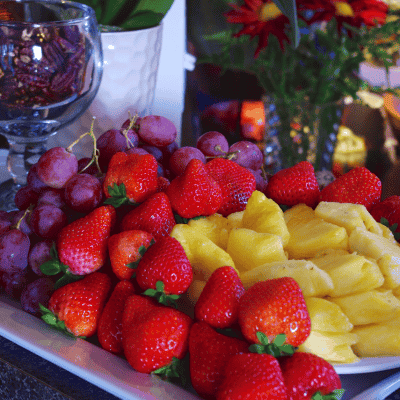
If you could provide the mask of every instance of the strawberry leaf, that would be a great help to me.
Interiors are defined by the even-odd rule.
[[[398,241],[400,238],[400,232],[396,232],[396,231],[398,227],[398,223],[395,223],[391,225],[387,219],[383,217],[381,217],[380,223],[385,226],[388,227],[393,234],[394,238]]]
[[[80,280],[84,278],[84,276],[80,275],[76,275],[72,274],[68,269],[56,282],[54,286],[54,288],[55,290],[70,283]]]
[[[254,353],[263,354],[261,353],[269,354],[276,358],[282,356],[289,355],[293,355],[295,351],[295,347],[289,344],[285,344],[286,338],[286,334],[281,334],[277,335],[272,343],[269,342],[268,338],[265,334],[261,332],[257,332],[256,335],[260,343],[253,344],[249,346],[249,351]]]
[[[191,218],[186,218],[182,217],[178,214],[174,214],[174,217],[177,224],[186,224],[191,220],[196,220],[201,219],[207,217],[205,216],[199,216]]]
[[[143,294],[154,298],[161,304],[172,307],[177,308],[177,306],[176,302],[180,297],[181,296],[175,294],[171,294],[167,295],[164,291],[164,283],[161,281],[157,281],[156,284],[156,289],[148,288],[150,289],[145,290]]]
[[[118,185],[114,183],[113,186],[108,186],[108,192],[111,197],[110,197],[104,201],[104,204],[109,204],[117,208],[127,203],[130,204],[135,204],[130,201],[126,194],[126,188],[123,182],[119,185]]]
[[[57,330],[61,331],[68,336],[69,336],[76,339],[77,337],[68,331],[66,328],[64,321],[59,320],[57,316],[50,310],[41,304],[39,302],[40,313],[41,311],[42,315],[41,319],[45,322],[50,326]],[[81,336],[77,336],[83,339],[85,339],[85,337]]]
[[[311,398],[311,400],[340,400],[342,397],[344,393],[344,389],[335,389],[334,391],[328,394],[324,395],[319,391],[316,392]]]
[[[140,256],[137,260],[132,262],[128,264],[126,264],[126,267],[133,269],[136,269],[138,266],[141,259],[150,246],[155,243],[154,239],[153,238],[150,242],[148,247],[146,247],[143,245],[140,246],[138,250]]]
[[[56,275],[62,271],[61,268],[61,263],[57,260],[52,259],[52,260],[47,261],[40,265],[40,269],[43,274],[47,275],[52,276]]]
[[[166,380],[170,380],[172,378],[178,378],[180,375],[178,371],[180,364],[180,359],[173,357],[172,361],[171,363],[152,372],[152,374],[159,375],[162,379]]]

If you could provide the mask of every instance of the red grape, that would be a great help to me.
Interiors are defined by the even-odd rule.
[[[259,147],[255,144],[251,142],[247,141],[238,141],[232,145],[229,149],[229,153],[236,153],[231,159],[243,167],[248,168],[255,170],[260,169],[263,163],[263,156],[262,152]]]
[[[28,208],[31,204],[36,204],[38,199],[38,194],[33,188],[28,185],[20,188],[15,195],[15,196],[14,200],[15,204],[19,210],[24,210]]]
[[[30,217],[28,212],[24,217],[25,211],[26,210],[21,210],[14,214],[11,219],[11,226],[16,226],[19,222],[19,229],[27,235],[29,236],[32,234],[32,230],[30,226]]]
[[[127,135],[131,143],[128,142],[127,139],[121,131],[117,129],[110,129],[99,136],[97,140],[97,147],[100,153],[99,158],[99,164],[102,170],[106,170],[109,162],[114,154],[118,152],[123,152],[127,150],[132,147],[136,147],[139,142],[139,138],[137,134],[132,130],[128,131]]]
[[[48,239],[55,239],[60,231],[67,223],[67,217],[65,213],[59,208],[51,204],[44,203],[39,205],[32,211],[30,221],[30,225],[34,233],[41,238]]]
[[[263,177],[263,174],[261,169],[256,170],[256,171],[249,168],[248,169],[254,176],[256,180],[256,190],[261,191],[259,192],[265,193],[266,185],[267,187],[268,179],[265,177]]]
[[[28,255],[28,264],[34,273],[39,276],[45,275],[41,272],[40,267],[43,263],[51,259],[52,258],[50,252],[52,245],[52,241],[47,239],[47,240],[40,241],[36,243],[32,246]]]
[[[101,202],[103,195],[102,186],[98,178],[89,174],[82,173],[76,175],[69,180],[65,186],[64,195],[65,202],[72,210],[80,212],[88,213],[95,209]]]
[[[164,155],[161,149],[155,146],[149,145],[142,145],[141,148],[145,150],[150,154],[152,154],[159,163],[163,164],[163,161]]]
[[[46,307],[48,306],[49,299],[54,291],[54,282],[48,277],[40,277],[26,285],[22,291],[20,298],[21,305],[24,310],[32,314],[39,316],[41,315],[40,310],[39,303]]]
[[[91,160],[90,156],[85,158],[82,158],[78,160],[78,171],[80,172],[88,165]],[[95,162],[93,162],[90,166],[83,171],[84,172],[91,175],[97,175],[98,173],[99,172]]]
[[[177,136],[176,126],[169,120],[165,117],[153,115],[143,117],[140,121],[140,125],[138,133],[140,138],[141,139],[148,144],[159,147],[165,147],[174,142]]]
[[[38,199],[37,201],[37,205],[46,203],[47,204],[51,204],[59,208],[60,208],[64,207],[65,203],[63,197],[64,189],[57,189],[49,188],[49,189],[40,194]]]
[[[4,232],[10,229],[11,225],[11,220],[7,212],[5,211],[0,211],[0,235]]]
[[[30,241],[28,236],[19,229],[14,228],[0,234],[0,271],[8,273],[15,271],[20,271],[26,269],[28,262],[28,255],[30,247]]]
[[[131,148],[125,151],[126,154],[135,154],[142,155],[149,154],[146,150],[140,147],[133,147],[135,148]]]
[[[204,154],[198,149],[194,147],[189,146],[185,146],[180,148],[174,152],[169,161],[169,167],[172,173],[177,176],[182,175],[188,163],[193,159],[198,159],[204,163],[206,163],[206,158]]]
[[[42,181],[41,180],[38,175],[38,165],[37,163],[32,165],[29,169],[27,176],[27,182],[28,186],[32,188],[35,191],[39,193],[48,188],[50,187]]]
[[[27,269],[23,270],[11,270],[13,271],[3,273],[2,278],[2,282],[5,290],[8,295],[16,299],[20,299],[21,294],[23,290],[29,282],[28,278],[29,274]]]
[[[210,131],[201,135],[197,141],[197,148],[201,151],[207,156],[213,157],[225,155],[229,150],[229,144],[225,136],[221,133],[217,131]]]
[[[74,154],[61,147],[55,147],[46,151],[40,158],[38,162],[37,172],[41,181],[45,183],[50,187],[59,189],[63,187],[70,178],[78,172],[78,160]]]

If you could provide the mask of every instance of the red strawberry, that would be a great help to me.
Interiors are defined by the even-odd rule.
[[[166,178],[162,176],[159,176],[157,180],[158,183],[157,188],[157,192],[165,192],[167,187],[171,184],[170,183],[169,179]]]
[[[296,400],[311,399],[318,392],[324,396],[329,394],[336,390],[341,389],[341,382],[339,377],[332,365],[325,360],[313,354],[301,352],[297,352],[290,356],[280,357],[278,361],[281,367],[285,383],[287,390],[288,400]]]
[[[156,241],[170,234],[176,223],[174,217],[169,199],[165,193],[156,193],[150,197],[144,202],[126,214],[122,220],[121,226],[121,230],[142,230],[151,233]]]
[[[82,218],[78,219],[64,227],[60,232],[57,239],[57,250],[60,261],[68,266],[71,273],[77,275],[83,275],[91,273],[102,267],[106,260],[107,252],[107,242],[116,218],[116,212],[113,206],[108,205],[97,208]]]
[[[240,297],[244,294],[245,290],[241,281],[236,271],[231,266],[225,266],[219,268],[212,273],[200,295],[195,307],[195,316],[197,320],[203,321],[216,328],[226,328],[231,326],[237,322]]]
[[[292,206],[297,204],[304,203],[312,208],[317,204],[320,192],[318,182],[315,175],[314,168],[311,163],[307,161],[303,161],[290,168],[284,169],[276,173],[269,180],[265,192],[266,196],[278,203],[283,205]]]
[[[364,167],[357,167],[338,178],[323,189],[320,194],[319,201],[335,202],[344,203],[363,204],[369,211],[372,206],[380,201],[381,197],[382,184],[379,178]]]
[[[224,378],[217,392],[216,399],[219,400],[287,400],[287,392],[281,370],[277,359],[268,354],[243,353],[232,356],[226,364]]]
[[[153,236],[147,232],[139,230],[130,230],[128,231],[124,231],[111,236],[108,241],[108,247],[112,270],[119,280],[129,280],[134,274],[139,261],[147,249],[154,241]]]
[[[206,167],[207,172],[216,180],[222,189],[223,201],[217,212],[225,216],[235,212],[242,211],[245,209],[248,200],[256,188],[256,181],[254,176],[250,171],[231,160],[221,158],[217,158],[207,162]]]
[[[195,322],[191,329],[189,338],[190,372],[191,380],[193,387],[199,395],[206,399],[214,399],[217,390],[222,380],[225,366],[230,357],[236,354],[248,352],[248,343],[242,340],[233,337],[229,337],[217,332],[207,324],[203,322]]]
[[[105,179],[103,185],[105,194],[107,198],[107,202],[117,207],[128,201],[135,203],[140,203],[156,192],[158,183],[157,180],[157,171],[158,165],[156,159],[150,154],[143,155],[133,154],[128,154],[120,152],[113,155],[109,164]]]
[[[238,319],[241,330],[246,339],[254,343],[258,343],[257,331],[265,334],[270,340],[280,334],[286,334],[286,343],[296,346],[300,345],[306,340],[310,333],[311,327],[311,322],[302,291],[296,281],[290,277],[285,277],[281,278],[273,279],[258,282],[246,290],[239,302],[239,315]]]
[[[59,329],[64,329],[72,335],[88,337],[92,336],[96,333],[99,319],[111,287],[111,280],[105,273],[95,272],[78,281],[67,284],[56,290],[52,295],[48,304],[48,310],[41,306],[41,310],[45,312],[42,318],[48,323]]]
[[[127,280],[125,280],[117,283],[111,295],[104,308],[99,320],[97,334],[98,339],[102,348],[112,353],[118,354],[123,352],[122,343],[122,317],[125,304],[128,297],[134,293],[134,288],[133,283]]]
[[[400,196],[396,195],[393,195],[378,203],[373,205],[370,212],[373,217],[377,222],[381,222],[382,218],[386,219],[388,226],[392,228],[396,234],[395,237],[400,235]],[[397,226],[392,227],[395,223]]]
[[[159,301],[163,303],[165,295],[179,295],[185,292],[191,284],[193,277],[193,271],[191,265],[181,244],[173,237],[168,236],[158,241],[149,248],[143,256],[138,265],[136,277],[136,281],[143,290],[151,289],[152,291],[146,293],[159,297]],[[163,282],[162,288],[157,287],[157,282]],[[162,290],[160,294],[159,288]]]
[[[133,294],[127,299],[123,313],[122,334],[122,339],[124,354],[131,366],[139,372],[145,373],[149,373],[171,364],[174,358],[182,359],[187,354],[190,328],[192,324],[192,319],[185,314],[171,307],[167,307],[156,303],[149,297],[137,295]]]
[[[192,159],[187,165],[183,174],[175,178],[166,189],[166,193],[170,199],[171,205],[174,211],[184,218],[191,218],[204,215],[207,216],[215,213],[221,205],[222,199],[221,189],[218,184],[207,172],[203,163],[197,159]]]

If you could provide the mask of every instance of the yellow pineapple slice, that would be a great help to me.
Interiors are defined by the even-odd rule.
[[[366,231],[361,228],[355,228],[352,232],[349,238],[349,246],[350,250],[374,259],[380,268],[385,279],[384,286],[387,288],[392,289],[400,286],[400,248],[399,246],[383,236],[380,236],[374,233]]]
[[[316,265],[309,261],[303,260],[289,260],[285,261],[281,261],[268,263],[241,274],[241,279],[243,284],[246,289],[253,285],[255,282],[271,279],[289,276],[296,280],[302,290],[304,296],[324,296],[329,294],[333,291],[334,287],[332,280],[328,274],[317,267]]]
[[[177,224],[174,227],[170,235],[178,240],[183,247],[193,269],[195,279],[206,281],[216,269],[222,266],[231,266],[238,272],[230,255],[204,235],[198,232],[193,228],[185,224]]]
[[[288,260],[283,249],[281,237],[273,234],[263,233],[256,232],[252,230],[243,228],[235,228],[230,231],[226,250],[233,260],[240,273],[247,271],[269,262],[275,261]]]
[[[330,300],[338,305],[347,316],[353,325],[364,325],[383,322],[395,317],[400,314],[400,300],[394,296],[391,290],[374,289],[369,291],[336,298],[330,298]]]
[[[244,213],[244,211],[237,211],[239,212],[231,213],[231,214],[227,216],[228,221],[232,230],[234,228],[238,228],[242,227],[242,221]]]
[[[227,245],[229,233],[231,229],[231,226],[227,218],[224,217],[220,214],[214,214],[203,218],[197,219],[193,219],[189,220],[188,225],[196,230],[200,233],[207,237],[212,241],[218,246],[225,250]]]
[[[366,326],[361,326],[355,327],[353,331],[358,337],[358,341],[353,347],[354,352],[360,357],[372,357],[395,356],[400,356],[400,337],[399,333],[400,327],[400,316],[395,318],[378,324],[373,324]]]
[[[382,236],[383,234],[382,229],[372,216],[367,210],[365,206],[360,204],[329,202],[320,202],[315,210],[315,215],[333,224],[344,227],[349,235],[357,227],[359,227]]]
[[[297,259],[312,258],[318,253],[327,248],[338,249],[342,249],[346,250],[348,247],[348,236],[345,228],[335,225],[315,216],[314,210],[304,204],[299,204],[284,212],[284,216],[290,235],[289,243],[285,248],[289,255],[289,259]]]
[[[186,295],[188,299],[192,306],[194,306],[200,296],[200,295],[206,284],[206,281],[203,281],[195,279],[196,280],[193,280],[186,293]]]
[[[260,233],[267,233],[274,234],[281,237],[283,245],[285,247],[289,240],[289,233],[284,220],[282,211],[278,204],[271,199],[267,198],[261,191],[254,191],[249,199],[243,214],[242,227],[253,230]]]
[[[337,304],[322,298],[314,297],[306,297],[305,300],[311,321],[311,329],[315,331],[332,332],[342,333],[345,332],[349,332],[353,329],[353,325]]]
[[[343,254],[333,252],[318,258],[311,258],[312,262],[320,268],[328,273],[332,280],[335,290],[329,295],[333,297],[338,297],[354,293],[362,292],[374,289],[380,287],[384,282],[384,277],[380,269],[377,264],[356,253],[350,254],[347,253]]]
[[[306,341],[298,347],[298,350],[305,352],[312,353],[323,358],[329,362],[346,363],[353,363],[359,361],[359,358],[354,353],[352,349],[352,345],[356,344],[358,339],[356,334],[351,332],[345,333],[338,333],[314,331],[312,329],[310,334]]]
[[[382,230],[382,236],[391,241],[393,244],[398,245],[398,243],[394,236],[393,232],[390,229],[390,228],[380,223],[378,223],[378,224]]]

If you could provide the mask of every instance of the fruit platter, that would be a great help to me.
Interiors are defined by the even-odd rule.
[[[364,167],[357,167],[339,177],[315,170],[307,160],[268,176],[263,171],[263,154],[256,144],[243,140],[230,146],[222,134],[213,130],[201,136],[194,147],[178,147],[175,126],[163,116],[129,117],[120,127],[95,135],[93,125],[66,148],[54,147],[45,152],[29,171],[26,185],[15,194],[15,211],[0,211],[0,307],[1,313],[0,334],[29,350],[121,398],[173,399],[178,398],[230,399],[253,398],[295,399],[300,386],[310,398],[340,399],[344,392],[339,376],[400,368],[400,248],[399,244],[400,196],[381,199],[381,180]],[[93,154],[78,160],[73,149],[87,135],[93,139]]]

